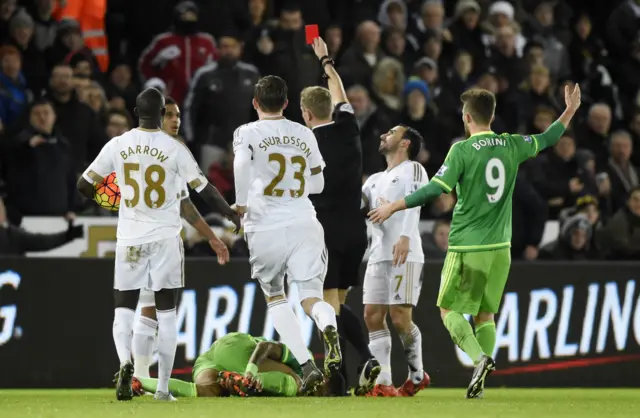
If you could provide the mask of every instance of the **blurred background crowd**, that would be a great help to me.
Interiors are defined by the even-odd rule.
[[[587,2],[580,0],[199,0],[0,0],[0,181],[7,214],[0,223],[18,225],[24,216],[59,216],[102,215],[95,206],[82,201],[75,191],[75,180],[108,140],[136,126],[133,116],[134,99],[143,87],[155,86],[176,100],[182,111],[182,135],[212,183],[233,203],[234,193],[231,145],[234,129],[257,118],[251,104],[254,84],[261,75],[276,74],[288,81],[290,104],[284,116],[302,123],[298,96],[304,87],[322,83],[321,68],[312,50],[305,43],[304,24],[318,24],[339,70],[360,124],[365,177],[386,167],[378,152],[379,136],[397,123],[406,123],[421,132],[426,141],[418,158],[431,176],[439,169],[452,143],[464,139],[459,94],[473,85],[495,92],[498,103],[494,131],[531,134],[544,131],[564,109],[563,90],[566,83],[580,83],[584,102],[579,117],[557,145],[521,167],[514,195],[513,218],[513,257],[528,259],[640,259],[640,0],[615,0]],[[424,219],[436,219],[433,231],[423,237],[427,258],[443,257],[455,195],[445,195],[421,212]],[[560,220],[558,239],[540,247],[546,220]],[[233,255],[247,255],[242,241],[227,236]],[[190,255],[208,254],[206,246],[189,241]],[[223,225],[215,214],[208,215],[212,225]]]

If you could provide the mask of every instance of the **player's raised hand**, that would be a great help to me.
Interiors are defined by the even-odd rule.
[[[217,255],[218,263],[222,265],[226,264],[229,261],[230,257],[229,251],[226,245],[219,238],[215,237],[215,238],[209,241],[209,244],[212,249]]]
[[[580,107],[581,101],[581,92],[578,82],[571,89],[567,84],[565,87],[565,102],[567,107],[575,111]]]
[[[316,37],[313,41],[312,47],[318,59],[329,55],[327,46],[325,42],[321,37]]]
[[[393,247],[393,266],[398,266],[402,265],[406,262],[408,255],[410,251],[410,242],[409,238],[405,236],[401,236],[397,243]]]

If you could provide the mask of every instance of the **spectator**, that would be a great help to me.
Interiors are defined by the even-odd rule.
[[[515,14],[515,10],[511,3],[504,1],[497,1],[490,5],[488,12],[488,19],[482,26],[486,33],[482,38],[485,46],[490,47],[498,42],[498,38],[503,28],[510,28],[514,31],[510,42],[512,42],[515,55],[519,57],[523,56],[523,50],[527,43],[526,39],[520,32],[519,27],[514,20]]]
[[[8,169],[8,199],[21,215],[64,215],[69,219],[73,219],[76,206],[76,178],[71,147],[66,138],[55,129],[56,115],[52,105],[47,99],[38,99],[30,109],[28,126],[18,135],[6,142],[6,150],[11,153],[11,159],[7,161]]]
[[[640,109],[636,109],[631,116],[629,120],[628,126],[629,132],[633,140],[632,153],[631,158],[631,162],[635,167],[640,167]]]
[[[443,39],[441,34],[435,31],[427,31],[422,38],[422,42],[418,52],[425,57],[429,58],[433,60],[439,64],[443,64],[442,56],[443,54]]]
[[[408,15],[407,7],[405,2],[401,0],[385,0],[381,5],[379,11],[377,21],[381,24],[384,29],[393,28],[403,32],[407,29]]]
[[[554,4],[549,1],[544,1],[539,3],[535,9],[534,18],[531,22],[532,33],[530,38],[534,39],[541,43],[544,49],[545,64],[549,69],[551,76],[555,79],[566,77],[570,75],[570,69],[569,56],[566,48],[558,38],[555,33],[555,27]]]
[[[439,260],[443,260],[447,254],[448,244],[448,240],[450,229],[450,225],[448,221],[444,220],[437,220],[434,224],[432,233],[422,234],[422,246],[425,259]]]
[[[101,126],[94,112],[86,105],[80,102],[74,91],[71,66],[62,64],[54,67],[52,71],[47,97],[53,104],[57,118],[57,127],[61,133],[70,143],[76,170],[80,174],[95,157],[106,142],[104,131],[100,129]]]
[[[46,53],[49,68],[61,63],[70,63],[72,58],[77,54],[87,57],[85,59],[92,63],[92,67],[98,68],[98,64],[97,59],[89,48],[85,45],[79,23],[71,19],[67,19],[60,22],[55,40],[53,44]]]
[[[574,35],[571,43],[569,47],[569,53],[572,77],[574,81],[580,83],[586,80],[592,73],[597,65],[603,62],[608,53],[602,40],[596,37],[592,30],[592,22],[588,15],[583,13],[579,15],[574,24]]]
[[[482,30],[479,25],[481,8],[476,0],[461,0],[456,4],[454,20],[449,28],[452,38],[452,42],[456,49],[467,51],[472,57],[474,75],[479,75],[481,71],[485,69],[487,64],[487,59],[485,51],[485,46],[482,41]]]
[[[266,25],[271,13],[267,0],[248,0],[248,6],[249,18],[250,22],[248,31],[244,38],[244,42],[251,42],[255,35],[255,33]]]
[[[52,16],[55,0],[35,0],[30,9],[30,13],[34,20],[34,38],[35,46],[38,51],[43,52],[52,46],[57,35],[58,25],[57,20]]]
[[[611,182],[612,211],[616,212],[625,205],[630,192],[640,185],[638,169],[631,164],[630,159],[633,148],[632,138],[627,131],[617,131],[612,134],[610,144],[610,157],[608,163],[608,176]]]
[[[638,35],[640,32],[640,21],[638,18],[640,8],[637,0],[629,0],[619,4],[611,13],[608,20],[606,30],[606,38],[613,60],[627,59],[633,43],[637,40]]]
[[[532,122],[527,125],[526,132],[543,132],[558,118],[558,114],[553,108],[546,106],[539,106],[534,110],[534,114]]]
[[[121,135],[133,128],[133,122],[131,118],[130,114],[123,110],[116,109],[112,109],[107,113],[106,120],[106,135],[108,140]]]
[[[10,37],[9,44],[16,46],[20,51],[22,55],[22,72],[31,91],[39,97],[43,90],[46,86],[47,74],[46,62],[41,52],[36,47],[33,39],[34,29],[34,24],[33,20],[24,10],[20,10],[11,20],[9,26]]]
[[[372,83],[372,89],[376,100],[381,111],[387,114],[390,119],[395,120],[399,118],[403,105],[402,94],[405,83],[405,78],[403,68],[401,63],[393,58],[386,57],[379,62],[373,74]]]
[[[0,40],[4,40],[8,38],[9,32],[9,23],[12,17],[22,9],[17,8],[17,0],[0,0]]]
[[[13,46],[2,46],[0,50],[0,120],[4,126],[9,126],[15,123],[19,119],[27,105],[31,101],[32,93],[28,90],[26,81],[21,71],[21,56],[19,51]]]
[[[347,49],[341,59],[339,71],[346,85],[360,84],[370,89],[374,68],[383,57],[383,54],[380,47],[380,28],[374,21],[364,21],[358,25],[355,42]]]
[[[395,121],[390,120],[388,116],[383,111],[382,113],[370,98],[368,91],[362,85],[354,85],[347,90],[347,97],[354,110],[354,112],[360,131],[362,145],[363,161],[363,183],[372,174],[385,170],[386,164],[383,157],[379,152],[380,140],[381,135],[385,133],[395,125]]]
[[[461,49],[456,55],[453,65],[447,72],[445,82],[442,84],[446,85],[446,90],[449,91],[452,96],[458,97],[466,90],[470,87],[470,77],[473,71],[473,58],[469,53]]]
[[[89,80],[94,79],[99,80],[101,79],[101,75],[98,63],[94,56],[90,54],[88,48],[81,51],[69,54],[65,60],[72,68],[74,73],[74,78],[78,79]],[[88,86],[89,83],[85,81]]]
[[[515,90],[526,77],[528,73],[527,65],[518,52],[516,42],[516,32],[513,25],[506,25],[496,29],[495,42],[489,47],[489,66],[504,76],[507,83],[507,88],[502,90]]]
[[[228,34],[220,38],[220,60],[203,67],[195,74],[185,101],[184,110],[185,129],[186,137],[199,159],[203,170],[208,170],[211,163],[225,161],[228,145],[232,142],[235,129],[253,119],[252,101],[253,97],[253,88],[259,78],[258,69],[252,65],[239,60],[242,54],[242,45],[238,35]]]
[[[622,207],[604,227],[599,228],[596,232],[596,238],[602,251],[606,258],[614,260],[636,260],[640,259],[640,187],[635,187],[629,194],[626,205]]]
[[[452,126],[459,125],[459,118],[457,112],[460,107],[459,97],[454,96],[441,86],[439,78],[438,64],[432,59],[428,57],[422,57],[413,66],[412,76],[416,76],[428,84],[430,93],[430,100],[438,107],[440,116],[445,124]]]
[[[272,29],[264,29],[257,40],[251,43],[251,47],[255,49],[253,56],[255,64],[261,74],[270,74],[280,76],[288,83],[289,102],[296,105],[289,105],[284,112],[284,116],[292,120],[302,122],[301,107],[297,105],[300,101],[300,92],[306,87],[318,84],[321,79],[322,71],[313,52],[305,43],[302,14],[299,5],[288,5],[281,10],[277,27]]]
[[[443,194],[439,197],[430,205],[426,211],[422,210],[421,214],[421,218],[427,217],[431,218],[451,220],[454,207],[456,203],[455,197],[451,194]]]
[[[442,0],[427,0],[423,2],[419,15],[409,24],[409,32],[413,43],[419,45],[423,43],[423,39],[427,36],[428,33],[434,33],[443,38],[448,42],[451,40],[451,34],[449,30],[445,29],[444,25],[445,11]]]
[[[493,73],[487,72],[479,77],[476,83],[477,87],[487,90],[491,92],[496,96],[497,100],[501,99],[498,89],[498,81],[496,77]],[[502,111],[507,110],[502,106],[497,106],[495,116],[493,121],[492,126],[495,132],[507,132],[508,130],[502,116]],[[510,131],[515,132],[515,129]],[[463,132],[459,132],[460,134],[465,133]],[[457,115],[461,117],[461,114]]]
[[[612,114],[611,109],[607,104],[601,103],[596,103],[589,108],[586,124],[582,128],[579,138],[579,146],[593,152],[596,159],[596,171],[601,172],[606,170],[608,166],[608,145],[609,137],[612,121]]]
[[[596,249],[591,246],[591,237],[593,229],[586,215],[582,214],[577,214],[566,221],[565,225],[561,228],[559,237],[557,240],[546,245],[540,250],[540,259],[551,260],[582,260],[580,261],[598,259],[598,254]]]
[[[173,97],[180,106],[187,93],[188,88],[194,74],[199,68],[211,62],[218,57],[215,43],[211,35],[197,31],[199,12],[198,6],[193,1],[182,1],[174,8],[174,24],[171,31],[156,36],[140,57],[138,68],[144,81],[157,76],[166,83],[168,87],[167,94]]]
[[[584,192],[590,192],[594,194],[597,189],[592,176],[585,167],[580,165],[576,155],[576,146],[574,138],[570,134],[566,133],[553,148],[550,152],[538,158],[531,167],[532,182],[541,195],[549,203],[549,219],[556,219],[562,207],[570,207],[574,205],[577,197]]]
[[[599,208],[600,204],[597,198],[594,196],[588,194],[578,198],[574,207],[563,209],[559,215],[559,223],[561,230],[567,221],[577,214],[582,214],[586,216],[592,227],[592,231],[594,231],[606,222],[606,218],[601,215]],[[591,235],[591,248],[598,248],[597,245],[595,233]]]
[[[2,198],[0,198],[0,256],[21,256],[28,252],[48,251],[60,247],[73,240],[84,236],[84,226],[75,226],[70,222],[67,230],[58,233],[48,234],[31,233],[17,226],[9,224],[5,207]]]
[[[405,71],[410,70],[414,59],[413,55],[406,47],[406,41],[404,32],[402,30],[394,28],[389,28],[384,32],[383,37],[384,40],[383,45],[383,50],[386,55],[396,59],[403,64]]]
[[[543,44],[535,40],[531,40],[526,44],[524,51],[524,57],[530,69],[537,66],[541,66],[545,67],[544,48]]]
[[[438,109],[430,102],[428,85],[421,80],[410,80],[406,85],[404,89],[405,105],[401,121],[421,133],[425,140],[420,154],[418,155],[417,160],[426,167],[427,173],[431,176],[436,172],[442,164],[449,147],[450,136],[445,127],[438,119]]]
[[[337,25],[331,25],[325,32],[325,36],[324,38],[326,42],[329,55],[335,62],[339,62],[342,55],[343,51],[342,49],[344,45],[343,40],[343,32],[341,27]]]
[[[533,186],[528,177],[527,170],[520,170],[517,176],[513,194],[513,207],[512,211],[513,221],[513,229],[511,252],[513,259],[523,259],[529,261],[537,260],[539,253],[539,247],[544,231],[547,219],[548,209],[547,202]]]
[[[98,120],[102,126],[106,126],[106,119],[109,108],[105,92],[101,85],[97,81],[92,81],[90,85],[87,89],[85,98],[84,103],[90,107],[98,117]]]
[[[135,100],[140,91],[139,87],[134,80],[132,76],[132,71],[130,66],[123,62],[113,62],[114,65],[110,73],[106,82],[105,89],[110,107],[125,109],[132,114],[135,107]]]

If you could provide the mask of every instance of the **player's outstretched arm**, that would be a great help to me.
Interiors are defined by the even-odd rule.
[[[180,201],[180,214],[189,224],[195,228],[200,235],[206,238],[214,252],[217,254],[219,263],[221,264],[225,264],[229,261],[230,255],[227,247],[216,235],[202,217],[198,210],[188,197]]]
[[[445,191],[442,187],[439,182],[431,181],[430,183],[414,192],[402,199],[390,203],[386,203],[368,213],[369,219],[376,224],[380,224],[389,218],[396,212],[411,208],[422,206],[431,202],[441,195]]]
[[[319,37],[314,39],[313,44],[313,48],[317,58],[321,60],[325,58],[322,63],[326,63],[323,67],[328,79],[328,88],[331,94],[332,101],[334,106],[340,103],[348,103],[347,96],[341,79],[337,71],[334,67],[334,63],[329,57],[327,45],[322,38]]]
[[[211,208],[216,208],[228,219],[236,226],[236,233],[241,229],[241,220],[237,213],[232,209],[228,203],[220,193],[217,188],[210,183],[209,183],[198,193]]]
[[[553,146],[558,142],[571,122],[571,121],[581,104],[581,93],[579,85],[577,83],[571,88],[565,85],[565,98],[566,108],[562,115],[542,134],[535,135],[540,150]]]

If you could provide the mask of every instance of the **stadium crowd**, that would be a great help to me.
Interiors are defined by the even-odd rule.
[[[528,259],[640,259],[640,0],[586,2],[579,0],[311,0],[176,1],[172,0],[0,0],[0,179],[9,222],[18,226],[24,216],[108,215],[82,202],[75,190],[76,179],[108,140],[134,127],[132,115],[136,95],[143,87],[154,86],[176,100],[182,109],[183,136],[205,173],[230,203],[234,201],[232,139],[235,128],[256,118],[252,106],[253,86],[261,75],[274,74],[283,77],[290,87],[286,117],[302,123],[299,96],[304,87],[323,83],[322,70],[311,48],[305,44],[304,24],[318,23],[346,87],[360,126],[365,177],[386,167],[378,151],[380,135],[401,121],[418,130],[426,139],[418,159],[432,176],[440,167],[452,143],[464,139],[459,94],[473,85],[492,91],[497,96],[496,131],[529,134],[541,133],[555,120],[564,105],[562,91],[567,83],[580,83],[583,93],[582,114],[558,144],[521,167],[514,195],[512,257]],[[444,194],[430,207],[422,208],[422,218],[436,220],[434,231],[423,238],[427,258],[442,258],[446,252],[448,225],[456,197]],[[558,240],[539,248],[546,220],[560,220]],[[233,255],[246,255],[246,245],[228,236]],[[190,243],[191,254],[208,254],[203,244]],[[211,213],[212,225],[221,222]]]

